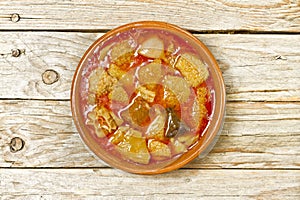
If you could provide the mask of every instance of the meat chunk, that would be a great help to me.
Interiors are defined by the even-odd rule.
[[[117,82],[117,80],[109,75],[102,67],[99,67],[92,72],[89,77],[89,86],[88,103],[92,105],[97,103],[96,98],[108,93],[112,90],[113,85]]]
[[[161,64],[157,63],[150,63],[149,65],[143,66],[139,69],[138,74],[139,81],[143,84],[155,84],[159,83],[160,80],[162,76],[162,73]]]
[[[196,143],[199,137],[199,135],[188,133],[189,134],[180,135],[179,137],[175,138],[171,138],[171,143],[173,152],[176,154],[180,154],[186,152],[190,146]]]
[[[152,37],[146,40],[142,43],[140,48],[138,52],[140,54],[149,58],[157,58],[161,57],[164,51],[164,45],[163,41],[159,38],[155,36]]]
[[[158,140],[163,140],[164,138],[164,131],[166,119],[166,112],[163,112],[165,111],[159,108],[155,108],[154,106],[155,111],[155,115],[154,118],[148,127],[145,134],[148,139],[150,138]]]
[[[112,46],[112,44],[108,45],[102,48],[99,53],[99,58],[98,56],[99,61],[103,61],[108,54],[109,51]]]
[[[117,145],[124,140],[124,137],[127,132],[129,129],[129,127],[125,126],[120,126],[110,138],[109,140],[112,144]]]
[[[97,137],[101,138],[105,137],[108,133],[108,132],[103,130],[101,127],[100,123],[98,122],[98,118],[95,110],[94,110],[90,112],[89,112],[87,116],[87,125],[89,125],[93,126],[95,130],[95,135],[96,133]]]
[[[110,92],[109,98],[114,102],[119,102],[124,104],[128,104],[129,100],[128,94],[127,93],[124,89],[123,87],[118,84],[116,84],[113,88],[111,94]]]
[[[111,111],[110,111],[106,108],[102,106],[96,108],[96,114],[98,121],[100,124],[102,129],[104,129],[109,132],[110,132],[117,129],[117,125],[115,121],[111,115]]]
[[[139,126],[143,126],[147,124],[150,120],[149,113],[150,107],[148,103],[142,98],[140,97],[138,97],[134,99],[133,102],[129,108],[129,113],[131,121],[135,124]]]
[[[197,98],[199,101],[199,102],[203,104],[206,103],[207,99],[207,96],[209,93],[208,89],[204,87],[199,87],[196,92],[197,94]]]
[[[89,92],[94,93],[98,92],[97,91],[99,81],[100,82],[102,75],[103,77],[105,72],[104,69],[101,67],[100,67],[96,69],[90,74],[89,79]]]
[[[209,75],[208,69],[207,68],[202,61],[192,54],[186,53],[180,56],[176,64],[175,63],[175,68],[177,68],[185,78],[190,85],[194,87],[196,87],[207,79]]]
[[[189,133],[187,134],[181,135],[176,139],[180,142],[186,146],[187,148],[194,144],[198,140],[199,136],[200,135],[196,134]]]
[[[133,93],[135,90],[136,79],[135,76],[135,70],[130,70],[127,72],[119,79],[118,84],[124,88],[128,94],[133,94]]]
[[[114,114],[103,106],[101,107],[95,107],[92,111],[87,114],[87,124],[90,125],[94,126],[96,135],[100,138],[104,137],[105,136],[112,131],[116,130],[117,128],[117,124],[115,120],[112,115]]]
[[[110,112],[110,114],[113,119],[117,125],[117,126],[121,126],[119,125],[123,124],[124,121],[115,114],[113,113],[115,112]]]
[[[205,106],[207,100],[206,96],[208,92],[207,88],[206,88],[201,87],[197,89],[196,94],[196,99],[193,104],[192,109],[191,115],[192,117],[192,123],[194,127],[198,128],[201,123],[201,121],[205,118],[207,114],[207,110]]]
[[[112,77],[105,71],[100,67],[93,71],[89,77],[89,92],[95,94],[99,95],[97,96],[101,96],[104,94],[105,94],[109,93],[112,89],[114,85],[117,81],[117,79]]]
[[[108,71],[109,75],[119,80],[119,79],[127,72],[123,70],[115,64],[111,64],[108,69]]]
[[[118,70],[117,68],[112,68],[111,70],[112,72],[110,73],[113,73],[119,77],[121,77],[123,73],[122,71],[128,71],[132,63],[132,61],[134,58],[134,49],[131,45],[131,41],[129,40],[125,40],[113,46],[110,54],[111,58],[111,62],[117,66],[118,66]]]
[[[134,48],[130,45],[130,41],[129,40],[125,40],[121,42],[120,42],[113,46],[110,54],[111,56],[111,61],[114,62],[115,62],[120,59],[126,57],[124,56],[128,56],[128,54],[132,54],[134,50]]]
[[[171,140],[172,149],[174,153],[175,154],[179,154],[183,153],[187,151],[187,147],[182,143],[177,140],[176,140],[173,138],[171,138],[170,142]]]
[[[162,160],[171,157],[171,151],[169,147],[165,144],[161,142],[155,140],[151,140],[148,144],[148,148],[151,154],[155,160]]]
[[[180,108],[180,103],[178,99],[174,93],[169,89],[168,88],[164,88],[163,95],[163,99],[165,100],[166,106],[167,107],[173,108],[177,110],[181,109]]]
[[[166,65],[172,66],[174,68],[175,63],[177,59],[177,56],[174,55],[175,50],[176,51],[175,47],[173,43],[171,43],[168,47],[166,53],[165,51],[163,58],[162,56],[162,60],[166,63],[168,64]]]
[[[190,95],[190,88],[187,82],[184,78],[176,76],[172,76],[168,75],[164,78],[163,82],[166,87],[175,95],[180,103],[183,103],[187,101]]]
[[[156,95],[154,91],[149,90],[145,87],[143,86],[139,86],[137,89],[138,94],[145,100],[150,103],[152,103],[154,101],[155,97],[155,95]]]
[[[110,139],[111,142],[117,146],[117,150],[121,153],[124,158],[141,164],[148,164],[150,159],[150,154],[147,147],[145,138],[142,137],[142,133],[133,129],[126,127],[119,127],[119,128]]]
[[[97,94],[100,96],[103,94],[105,94],[111,91],[114,85],[117,81],[118,80],[108,75],[108,73],[104,71],[102,74],[102,75],[98,84]]]

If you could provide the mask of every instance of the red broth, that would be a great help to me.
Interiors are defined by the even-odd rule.
[[[82,112],[91,133],[100,146],[113,156],[118,156],[129,162],[144,165],[166,162],[176,158],[187,151],[200,140],[209,124],[214,101],[214,90],[207,66],[199,58],[196,51],[189,43],[170,32],[145,28],[137,30],[133,29],[119,34],[109,39],[96,48],[93,54],[88,61],[86,71],[83,71],[83,83],[86,87],[81,95]]]

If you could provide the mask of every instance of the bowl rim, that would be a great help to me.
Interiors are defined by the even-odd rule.
[[[81,138],[86,146],[99,158],[112,167],[126,171],[131,173],[140,174],[158,174],[167,172],[175,170],[180,168],[187,164],[193,160],[203,152],[208,149],[209,149],[207,153],[210,151],[216,142],[215,140],[221,132],[224,122],[226,98],[226,94],[224,81],[222,73],[216,60],[213,55],[204,43],[203,43],[196,37],[191,33],[183,29],[178,26],[165,22],[157,21],[138,21],[122,25],[118,27],[111,30],[104,34],[96,40],[89,47],[81,58],[76,68],[72,81],[70,97],[71,101],[70,100],[73,121]],[[98,152],[88,139],[82,128],[78,119],[79,112],[76,108],[76,98],[75,87],[77,83],[79,77],[85,62],[92,50],[100,44],[111,36],[115,35],[119,32],[124,32],[133,28],[161,28],[176,32],[182,34],[188,38],[201,48],[213,65],[208,67],[213,70],[212,74],[215,74],[214,81],[214,89],[219,88],[220,93],[219,94],[220,99],[216,99],[215,104],[219,104],[218,109],[217,116],[214,116],[214,120],[215,124],[207,137],[205,143],[199,142],[183,155],[187,154],[188,156],[180,160],[181,156],[180,155],[179,159],[164,167],[159,169],[141,171],[133,169],[112,163],[109,159],[103,157],[103,155]],[[194,152],[190,150],[195,149]]]

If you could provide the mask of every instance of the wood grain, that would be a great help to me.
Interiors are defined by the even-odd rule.
[[[17,199],[155,199],[208,199],[212,200],[227,199],[300,199],[300,45],[300,0],[271,0],[267,1],[253,0],[211,0],[207,1],[195,0],[184,1],[166,0],[65,0],[61,1],[53,0],[13,0],[0,2],[0,179],[0,200]],[[84,146],[72,121],[69,98],[72,76],[81,57],[89,46],[106,31],[123,24],[140,20],[155,20],[169,22],[191,31],[209,47],[219,63],[225,80],[227,96],[227,107],[224,127],[215,148],[204,158],[198,158],[180,170],[156,176],[144,176],[130,174],[108,167]],[[44,82],[43,78],[47,77],[46,70],[52,76],[59,75]]]
[[[188,1],[162,0],[156,1],[148,0],[144,1],[138,0],[118,0],[114,1],[106,0],[97,1],[87,0],[83,1],[79,0],[66,1],[46,0],[37,2],[32,0],[22,0],[24,1],[11,0],[9,3],[4,1],[0,3],[0,30],[68,30],[107,30],[126,23],[142,20],[153,20],[164,21],[176,24],[190,30],[198,31],[215,30],[240,30],[263,31],[275,31],[296,32],[300,32],[300,10],[299,1],[295,0],[288,1],[286,0],[256,1],[246,0],[242,1],[230,0],[231,1],[220,0],[202,1],[198,0]],[[19,14],[20,20],[14,23],[10,17],[14,13]]]
[[[247,168],[268,169],[300,169],[300,103],[242,103],[232,102],[227,104],[227,112],[224,127],[218,142],[212,152],[205,159],[197,159],[185,168],[239,168],[243,169]],[[84,146],[72,122],[70,110],[68,101],[2,100],[0,104],[0,167],[57,167],[61,168],[80,167],[104,167],[105,165],[93,156]],[[15,153],[10,151],[10,140],[15,137],[20,137],[25,141],[25,145],[23,149]]]
[[[0,191],[2,191],[2,199],[45,199],[96,199],[94,198],[108,199],[212,199],[299,199],[300,195],[300,174],[292,170],[196,170],[178,170],[170,173],[154,176],[143,176],[130,174],[112,169],[12,169],[0,169],[0,176],[1,180]]]
[[[300,62],[300,46],[295,44],[300,44],[300,35],[223,35],[213,34],[199,35],[195,35],[206,44],[215,56],[223,73],[227,91],[227,97],[228,101],[300,101],[300,72],[299,68]],[[102,34],[90,33],[44,32],[1,32],[0,37],[0,77],[2,84],[0,84],[0,98],[43,99],[69,99],[72,76],[81,57],[87,48]],[[51,69],[57,71],[59,75],[59,80],[51,85],[44,84],[42,80],[42,74],[46,69]],[[20,49],[26,51],[18,57],[11,57],[11,49]]]

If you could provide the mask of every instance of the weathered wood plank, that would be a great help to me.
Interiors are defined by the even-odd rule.
[[[33,30],[37,29],[41,30],[58,29],[66,30],[83,29],[110,29],[125,23],[141,20],[154,20],[165,21],[176,24],[185,28],[196,31],[209,30],[240,30],[267,31],[275,31],[300,32],[300,10],[299,1],[295,0],[289,1],[282,0],[262,1],[257,0],[253,1],[249,0],[239,1],[234,0],[226,1],[221,0],[207,1],[189,1],[161,0],[157,1],[121,0],[111,1],[107,0],[97,1],[83,1],[79,0],[65,1],[58,2],[54,0],[45,0],[37,2],[32,0],[25,0],[21,1],[14,0],[7,2],[4,1],[0,3],[0,29],[19,30]],[[14,18],[11,20],[12,13],[18,13],[21,19]]]
[[[300,169],[300,103],[239,103],[233,102],[227,104],[227,113],[224,127],[218,142],[212,152],[205,159],[197,159],[193,162],[189,164],[186,168],[255,168],[270,169],[275,168],[279,169],[286,168]],[[0,167],[103,167],[104,165],[89,152],[82,143],[72,122],[69,105],[68,101],[21,101],[5,100],[0,102]],[[23,149],[15,153],[11,152],[10,147],[11,139],[15,137],[20,137],[26,142]]]
[[[295,44],[300,44],[300,35],[220,35],[213,34],[209,35],[197,35],[210,49],[218,61],[223,72],[227,90],[227,95],[228,101],[300,101],[300,72],[299,68],[300,62],[300,46]],[[20,33],[22,32],[2,32],[0,35],[0,78],[1,82],[0,87],[0,98],[69,99],[70,88],[72,77],[78,62],[85,51],[92,42],[102,34],[86,33],[34,32]],[[42,73],[48,69],[52,69],[59,73],[59,77],[58,81],[51,85],[44,84],[42,80]],[[18,57],[12,57],[10,53],[12,49],[25,49],[25,53]]]
[[[112,199],[137,199],[141,198],[152,199],[239,199],[299,199],[300,195],[300,170],[178,170],[170,173],[153,176],[143,176],[130,174],[112,169],[11,169],[0,169],[0,176],[1,180],[0,191],[2,191],[2,199],[42,199],[50,197],[54,199],[93,199],[97,198]]]

